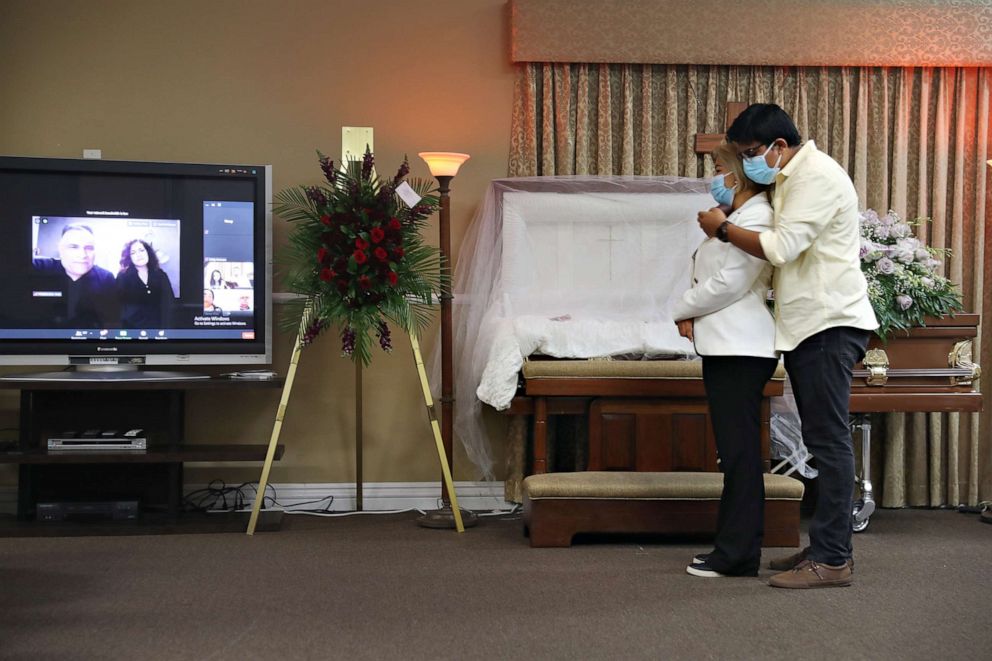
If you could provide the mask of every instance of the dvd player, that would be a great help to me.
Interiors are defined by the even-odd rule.
[[[145,451],[147,447],[147,440],[143,429],[135,428],[122,433],[116,430],[103,430],[91,429],[83,432],[67,431],[47,439],[47,447],[49,452],[72,451]]]
[[[92,439],[70,438],[48,438],[48,451],[104,451],[108,450],[123,451],[147,451],[147,440],[143,438],[98,438]]]

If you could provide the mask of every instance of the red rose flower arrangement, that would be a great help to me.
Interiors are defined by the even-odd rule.
[[[342,171],[335,168],[334,162],[317,152],[326,183],[319,186],[299,186],[277,193],[274,212],[293,224],[285,267],[287,289],[299,296],[286,306],[285,326],[293,330],[299,325],[301,341],[306,346],[331,325],[339,327],[343,353],[367,365],[370,361],[374,335],[383,351],[392,349],[388,321],[396,324],[408,332],[417,332],[430,321],[430,305],[442,286],[439,251],[423,242],[422,230],[439,205],[432,180],[408,179],[409,165],[405,160],[393,178],[383,181],[373,172],[373,154],[367,151],[361,162],[354,162]],[[396,193],[396,188],[405,181],[421,199],[411,208]]]

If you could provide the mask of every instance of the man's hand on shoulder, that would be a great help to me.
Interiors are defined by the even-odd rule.
[[[705,211],[699,212],[697,219],[700,227],[708,237],[712,238],[722,223],[727,220],[725,213],[718,206]]]

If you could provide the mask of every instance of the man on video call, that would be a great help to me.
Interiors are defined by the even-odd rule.
[[[36,272],[50,278],[51,291],[61,291],[61,298],[65,305],[53,320],[57,325],[72,328],[98,328],[113,327],[119,325],[119,313],[114,276],[108,271],[95,264],[95,241],[92,229],[84,224],[68,224],[63,228],[58,246],[59,258],[34,258],[33,263]]]

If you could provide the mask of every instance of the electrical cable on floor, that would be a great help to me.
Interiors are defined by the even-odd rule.
[[[412,508],[392,510],[367,510],[357,511],[335,512],[324,510],[303,510],[279,507],[280,508],[265,508],[260,510],[260,512],[278,512],[286,514],[299,514],[323,517],[341,517],[361,515],[397,514],[402,513],[416,512],[422,515],[426,513],[422,509]],[[251,513],[251,508],[234,510],[209,510],[210,513],[235,512],[238,513]],[[333,495],[327,498],[333,499]]]
[[[302,510],[263,510],[266,511],[282,511],[288,514],[302,514],[312,516],[334,518],[361,515],[396,514],[403,513],[416,512],[422,515],[426,512],[416,508],[407,508],[409,509],[389,510],[369,510],[341,512],[326,512]]]
[[[249,504],[259,497],[257,482],[246,482],[236,486],[228,486],[223,480],[215,479],[210,482],[207,487],[190,492],[184,499],[184,511],[215,513],[226,513],[250,511]],[[323,508],[312,510],[287,508],[278,501],[278,493],[272,485],[267,485],[266,494],[263,498],[263,508],[268,504],[282,508],[277,511],[325,513],[329,511],[334,499],[333,495],[309,501],[305,501],[295,505],[309,505],[328,501]],[[276,511],[269,509],[263,509],[263,511]],[[246,495],[248,489],[252,490]]]
[[[238,486],[229,486],[222,480],[212,480],[206,487],[189,493],[183,498],[183,510],[189,512],[201,512],[220,509],[227,510],[239,507],[244,501],[242,490],[248,483],[244,483]],[[228,497],[232,498],[233,502],[229,506]]]
[[[259,497],[257,482],[246,482],[236,486],[228,486],[222,479],[214,479],[204,488],[193,491],[186,495],[183,502],[184,511],[191,512],[222,513],[241,513],[252,512],[251,503]],[[286,505],[279,502],[277,490],[271,484],[267,484],[260,512],[279,512],[287,514],[301,514],[334,518],[360,515],[395,514],[415,512],[424,515],[424,510],[417,508],[411,508],[388,510],[371,510],[336,512],[330,511],[336,497],[332,495],[312,500]],[[476,512],[477,517],[504,517],[509,519],[520,513],[521,507],[518,503],[508,510],[495,509],[488,512]],[[304,509],[298,506],[313,505],[326,502],[322,508]],[[442,499],[438,498],[436,507],[440,510],[443,506]]]
[[[509,518],[520,513],[522,505],[514,503],[512,508],[508,510],[495,510],[488,512],[478,512],[475,514],[479,517],[505,517]]]

